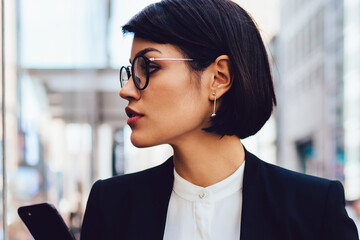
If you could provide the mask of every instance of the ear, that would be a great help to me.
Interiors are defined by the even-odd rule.
[[[225,93],[229,90],[232,84],[232,75],[231,64],[230,59],[228,55],[222,55],[217,58],[216,59],[211,66],[212,70],[213,76],[210,82],[209,89],[210,93],[209,95],[211,100],[214,100],[214,96],[213,93],[217,94],[216,95],[217,100],[218,99]]]

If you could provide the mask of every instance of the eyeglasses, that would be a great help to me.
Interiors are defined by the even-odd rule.
[[[120,85],[122,89],[130,78],[132,76],[133,81],[137,89],[144,90],[148,86],[150,75],[160,69],[160,67],[150,63],[156,61],[191,61],[194,59],[180,58],[149,58],[143,55],[140,55],[135,57],[133,61],[131,66],[122,66],[120,69]]]

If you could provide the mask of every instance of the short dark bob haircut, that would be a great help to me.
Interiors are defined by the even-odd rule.
[[[123,33],[134,33],[136,37],[162,44],[171,44],[179,48],[185,56],[195,60],[188,63],[193,71],[202,71],[215,61],[219,55],[229,55],[232,68],[232,84],[230,88],[221,98],[220,106],[211,122],[211,126],[203,130],[221,135],[236,135],[242,139],[257,133],[269,118],[276,103],[276,100],[269,62],[266,50],[260,34],[255,23],[246,11],[235,3],[229,0],[165,0],[148,6],[132,18],[128,23],[123,26]]]

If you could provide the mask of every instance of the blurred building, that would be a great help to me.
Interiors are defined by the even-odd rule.
[[[281,11],[281,24],[277,39],[277,69],[279,76],[277,83],[277,92],[279,100],[277,117],[279,121],[278,128],[278,150],[279,164],[288,168],[314,175],[335,179],[344,180],[344,130],[343,125],[344,87],[343,75],[344,51],[343,19],[344,15],[344,5],[342,0],[311,1],[307,0],[285,0],[280,3]]]
[[[278,72],[277,83],[277,92],[279,101],[277,114],[278,126],[278,160],[279,164],[288,168],[314,175],[340,180],[345,183],[347,199],[351,199],[360,194],[359,164],[360,160],[360,110],[359,63],[360,23],[359,19],[360,13],[359,0],[324,0],[318,1],[296,0],[281,1],[281,24],[279,33],[272,44],[276,46],[276,58],[277,65],[273,70]]]
[[[360,0],[344,0],[344,64],[344,116],[345,156],[346,162],[345,166],[346,186],[346,193],[349,199],[360,199]]]

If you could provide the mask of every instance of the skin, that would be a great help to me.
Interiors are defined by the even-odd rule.
[[[244,151],[240,139],[236,136],[227,136],[221,137],[213,133],[207,133],[201,129],[210,125],[209,121],[213,110],[214,93],[216,93],[218,104],[221,104],[221,96],[231,87],[231,68],[228,56],[224,55],[218,57],[215,61],[198,76],[192,72],[185,61],[158,61],[154,62],[161,68],[150,76],[149,84],[145,90],[137,90],[131,78],[118,94],[129,102],[128,107],[144,116],[129,126],[132,128],[131,141],[136,147],[147,147],[162,144],[170,144],[174,151],[174,166],[178,174],[188,181],[199,186],[206,187],[214,184],[226,178],[236,171],[244,161]],[[175,46],[168,44],[159,44],[135,37],[132,44],[131,61],[141,51],[148,48],[157,49],[144,54],[148,57],[161,58],[184,58],[183,54]]]

